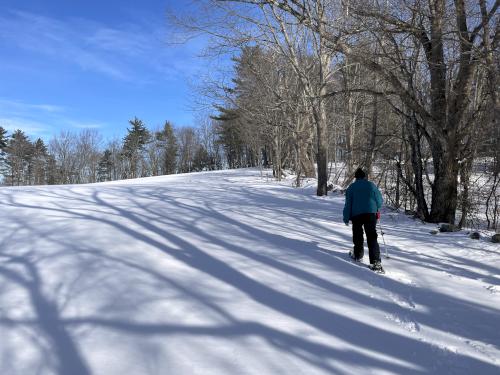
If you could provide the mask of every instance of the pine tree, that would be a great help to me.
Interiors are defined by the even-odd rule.
[[[57,164],[56,160],[54,156],[50,154],[47,155],[46,176],[46,183],[49,185],[54,185],[59,183],[60,179],[61,173],[57,165]]]
[[[99,182],[110,181],[111,179],[111,175],[113,166],[112,155],[111,151],[107,149],[104,153],[99,162],[98,169],[98,180]]]
[[[4,151],[3,150],[7,145],[7,138],[6,136],[7,132],[4,128],[0,126],[0,151]]]
[[[38,138],[35,142],[33,146],[33,156],[32,160],[33,178],[33,183],[36,185],[41,185],[46,184],[47,177],[46,174],[47,169],[48,153],[47,148],[42,139]]]
[[[132,127],[128,129],[128,133],[124,140],[122,155],[128,162],[128,167],[126,173],[126,178],[135,178],[141,175],[139,169],[143,151],[150,138],[150,134],[142,121],[135,117],[134,119],[129,121],[129,122]]]
[[[0,174],[4,175],[6,171],[5,158],[5,154],[4,150],[7,146],[7,135],[6,137],[7,132],[4,128],[0,126]]]
[[[204,146],[200,145],[199,146],[193,158],[193,171],[202,171],[207,170],[210,168],[211,160],[209,155],[207,151]]]
[[[172,125],[169,121],[166,121],[163,130],[156,135],[160,139],[162,146],[163,150],[162,165],[162,174],[174,174],[177,169],[177,162],[178,144],[177,140],[175,136],[174,129]]]
[[[216,130],[220,142],[224,147],[229,168],[238,168],[243,166],[242,163],[245,143],[243,138],[242,124],[239,111],[234,109],[227,109],[219,107],[221,114],[213,119],[219,122],[218,123]]]
[[[22,130],[16,130],[8,141],[7,146],[5,149],[7,154],[7,175],[5,176],[10,184],[19,186],[22,185],[29,184],[31,179],[32,166],[31,166],[34,150],[34,146]]]

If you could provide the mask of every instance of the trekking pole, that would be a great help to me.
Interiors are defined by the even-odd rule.
[[[385,255],[386,259],[389,259],[389,257],[385,240],[384,235],[384,234],[381,222],[381,216],[380,214],[379,221],[379,226],[380,230],[384,245]]]

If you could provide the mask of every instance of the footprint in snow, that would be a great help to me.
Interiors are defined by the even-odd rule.
[[[389,298],[394,302],[401,307],[406,308],[415,309],[415,305],[412,300],[411,295],[407,298],[405,298],[399,295],[393,293],[389,293]]]
[[[406,317],[401,317],[393,314],[389,314],[384,317],[387,319],[394,322],[406,330],[410,332],[419,332],[420,328],[418,323]]]
[[[489,285],[489,286],[485,288],[493,294],[500,294],[500,286],[498,285]]]
[[[464,342],[478,352],[486,356],[491,359],[496,363],[500,362],[496,357],[496,356],[490,353],[495,352],[495,348],[492,345],[477,341],[469,340],[467,340]]]
[[[407,285],[411,285],[416,286],[416,283],[407,275],[399,272],[389,271],[386,270],[386,275],[393,279],[394,279],[398,281]]]

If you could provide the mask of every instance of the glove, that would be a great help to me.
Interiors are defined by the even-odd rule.
[[[380,220],[381,215],[380,211],[377,211],[376,214],[376,219],[379,220]]]

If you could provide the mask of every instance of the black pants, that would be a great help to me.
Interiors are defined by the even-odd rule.
[[[380,251],[377,239],[376,224],[377,223],[376,214],[372,213],[368,213],[355,216],[356,217],[351,218],[353,235],[354,251],[355,258],[362,258],[364,253],[364,248],[363,227],[366,234],[369,251],[370,265],[380,260]]]

